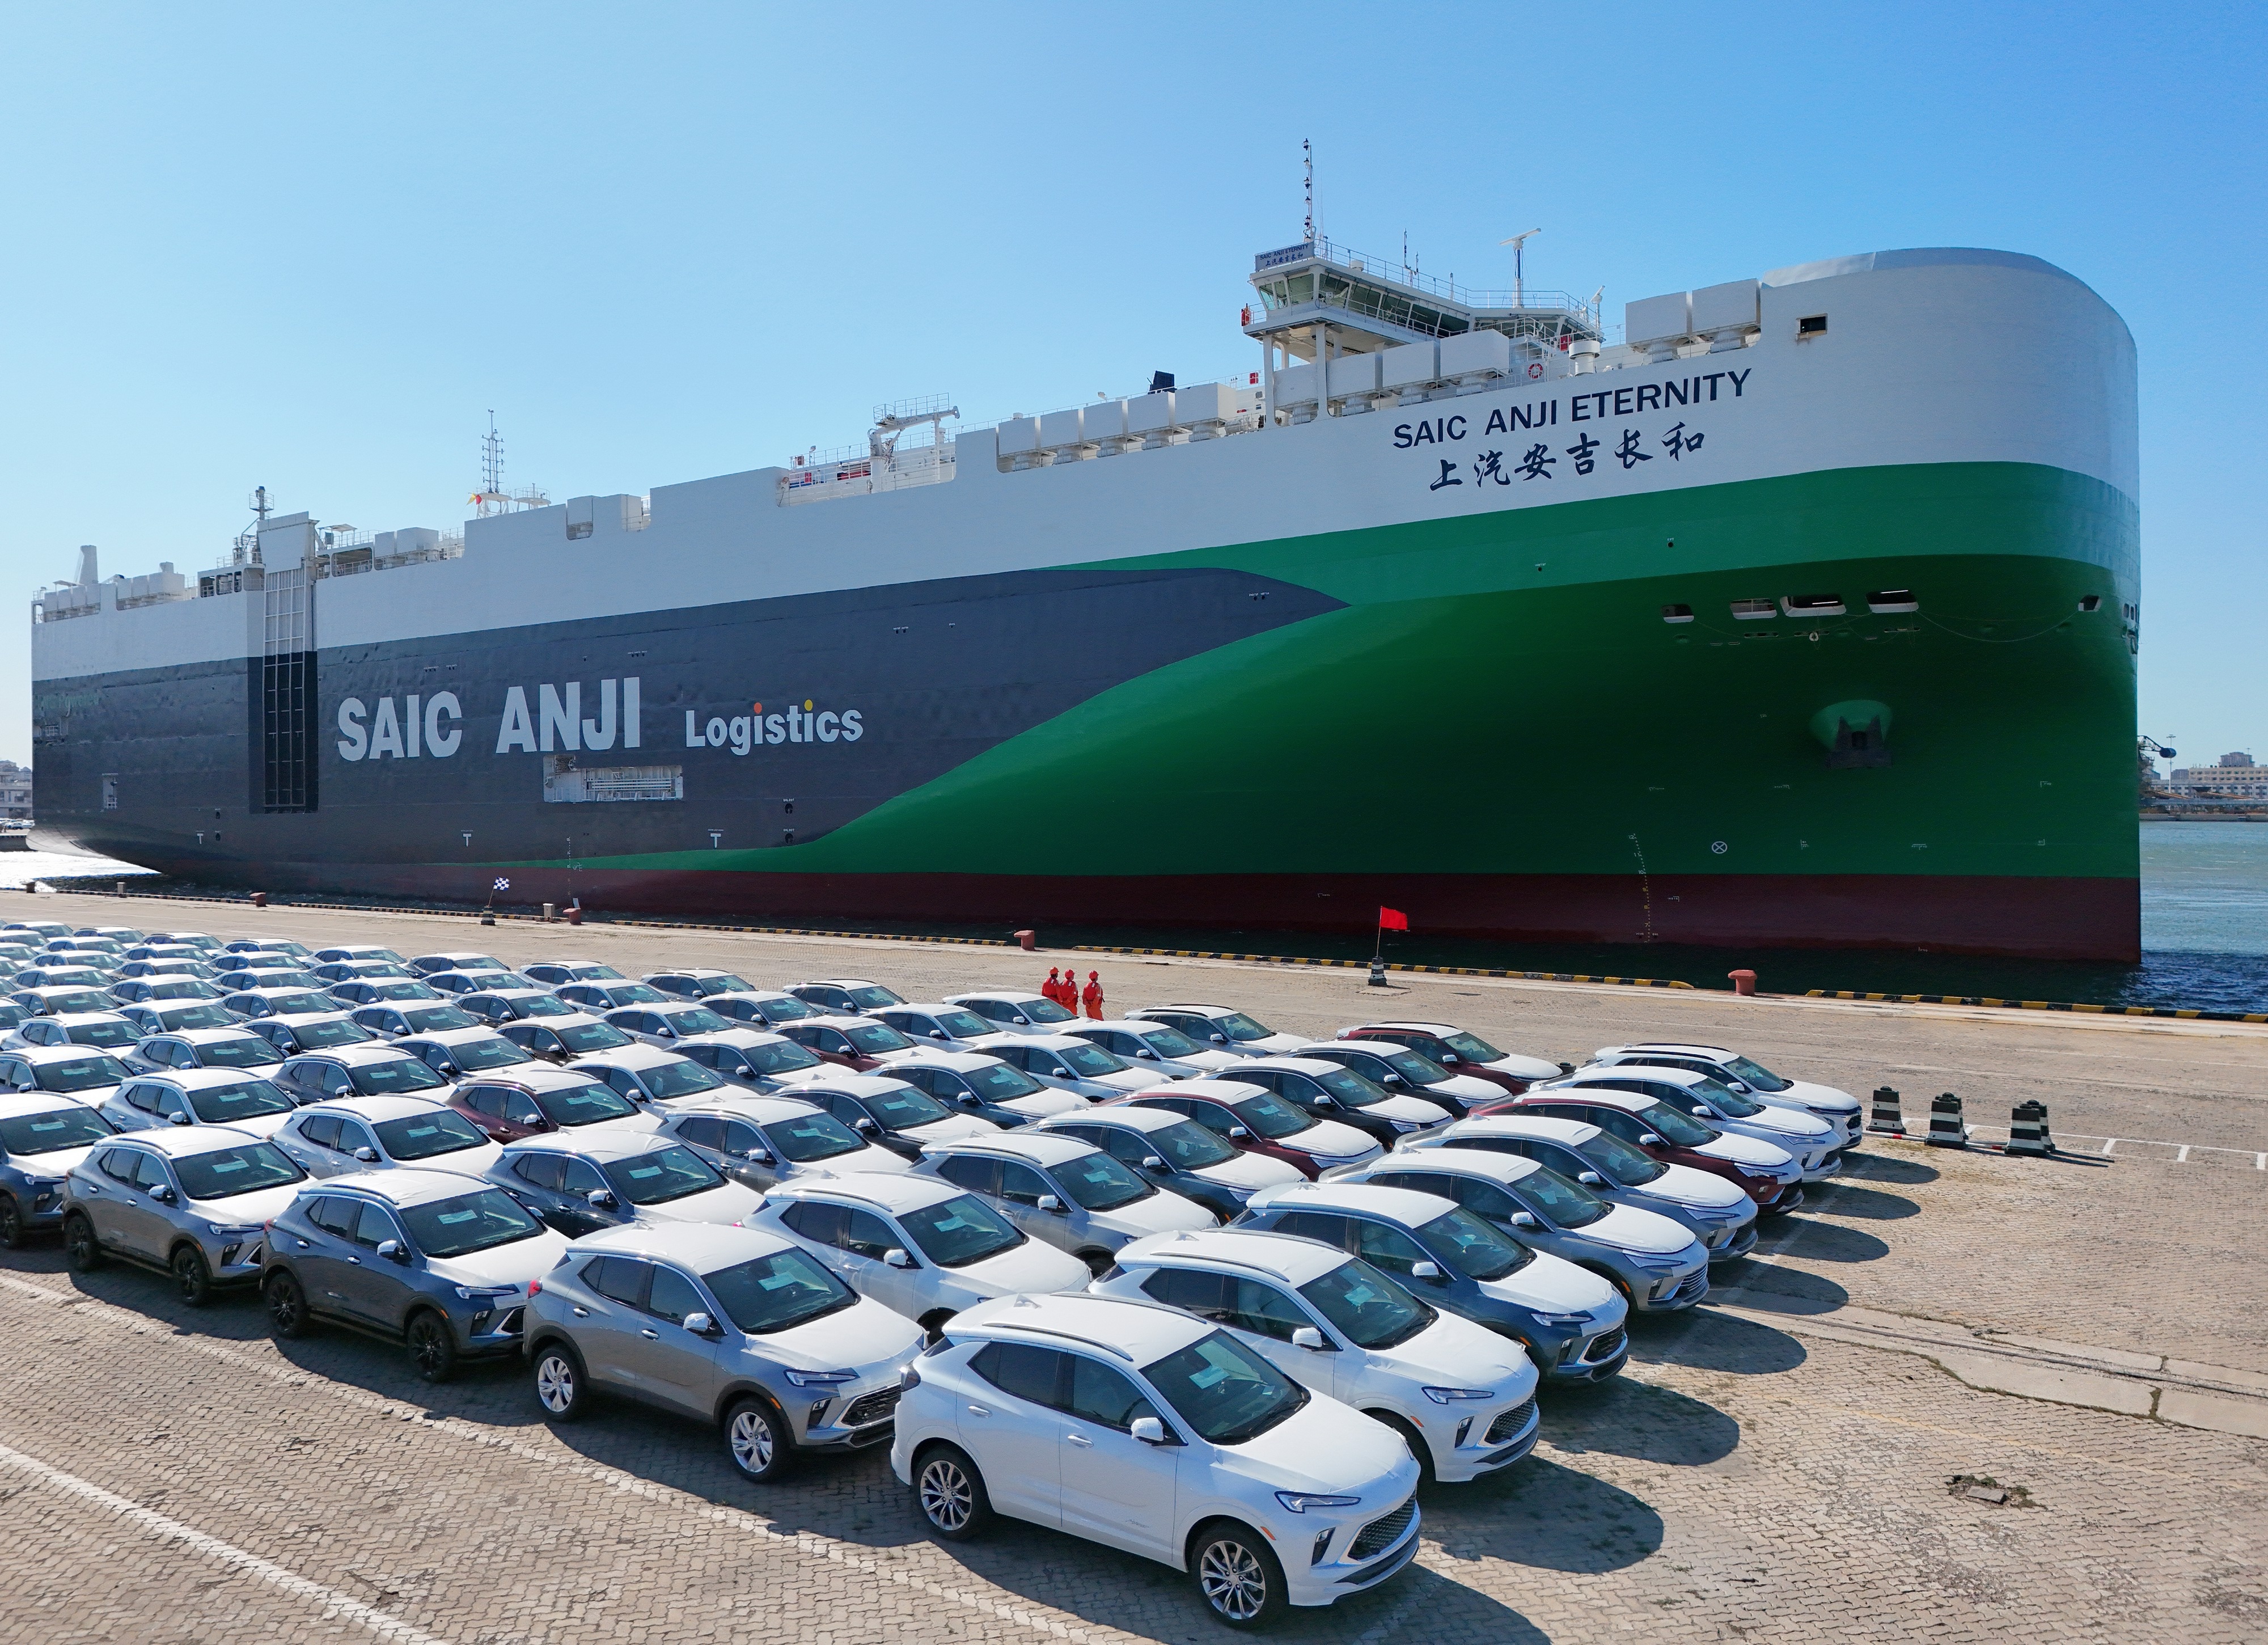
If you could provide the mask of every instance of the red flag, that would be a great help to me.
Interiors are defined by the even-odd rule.
[[[1379,926],[1381,930],[1409,931],[1410,927],[1407,915],[1401,911],[1381,905],[1379,911]]]

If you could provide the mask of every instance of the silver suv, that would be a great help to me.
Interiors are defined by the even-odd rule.
[[[171,1272],[186,1304],[202,1307],[217,1287],[256,1281],[263,1261],[266,1224],[287,1207],[306,1175],[274,1144],[227,1126],[181,1125],[140,1131],[94,1149],[68,1172],[64,1190],[63,1227],[66,1254],[73,1272],[89,1272],[114,1256]]]
[[[60,1224],[64,1179],[70,1169],[85,1158],[88,1147],[107,1140],[115,1132],[96,1110],[69,1097],[42,1094],[0,1094],[0,1250],[16,1250],[33,1232],[51,1231]]]

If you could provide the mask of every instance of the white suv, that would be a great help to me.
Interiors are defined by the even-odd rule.
[[[1158,1301],[1221,1326],[1300,1383],[1321,1389],[1401,1433],[1429,1479],[1469,1481],[1508,1466],[1533,1450],[1540,1424],[1535,1397],[1540,1376],[1522,1346],[1477,1324],[1432,1307],[1368,1263],[1319,1241],[1247,1228],[1147,1237],[1120,1250],[1117,1270],[1092,1286],[1096,1295]]]
[[[989,1301],[964,1311],[904,1374],[890,1459],[931,1529],[949,1540],[982,1533],[998,1513],[1056,1528],[1189,1572],[1210,1612],[1232,1627],[1256,1627],[1279,1619],[1287,1605],[1320,1606],[1375,1586],[1405,1566],[1418,1547],[1418,1464],[1398,1434],[1333,1398],[1309,1391],[1227,1331],[1175,1309],[1112,1297],[1059,1295]]]

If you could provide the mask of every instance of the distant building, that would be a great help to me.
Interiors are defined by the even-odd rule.
[[[2180,768],[2172,771],[2169,782],[2175,792],[2202,798],[2233,799],[2268,799],[2268,767],[2257,765],[2250,753],[2237,752],[2224,754],[2214,766]]]
[[[33,773],[31,769],[11,761],[0,760],[0,819],[29,821],[33,814]]]

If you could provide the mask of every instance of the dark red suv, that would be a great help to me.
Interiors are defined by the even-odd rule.
[[[1800,1206],[1805,1199],[1800,1166],[1783,1151],[1751,1139],[1725,1133],[1651,1096],[1601,1086],[1547,1087],[1475,1110],[1476,1117],[1503,1112],[1538,1113],[1594,1125],[1659,1160],[1711,1172],[1735,1184],[1757,1201],[1760,1214],[1780,1214]],[[1767,1154],[1778,1154],[1786,1163],[1776,1167],[1762,1162]]]
[[[540,1064],[524,1064],[463,1081],[450,1095],[448,1106],[499,1144],[521,1138],[630,1117],[640,1110],[593,1076]]]
[[[1381,1040],[1401,1044],[1454,1073],[1467,1074],[1498,1086],[1513,1095],[1522,1094],[1536,1082],[1561,1077],[1567,1070],[1563,1065],[1503,1051],[1478,1036],[1450,1024],[1425,1022],[1379,1022],[1346,1028],[1335,1036],[1342,1041]]]
[[[843,1015],[814,1017],[777,1024],[775,1031],[808,1049],[825,1061],[858,1072],[885,1071],[884,1056],[913,1048],[914,1042],[887,1024],[871,1018]]]

